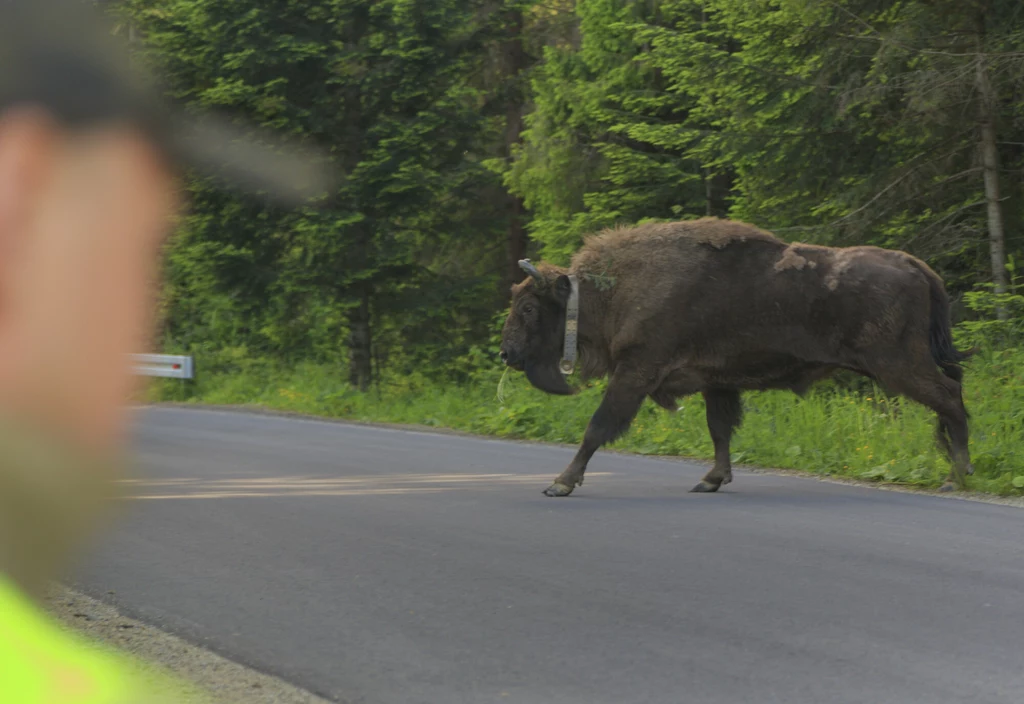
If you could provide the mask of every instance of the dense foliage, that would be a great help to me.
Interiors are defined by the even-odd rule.
[[[291,362],[303,359],[340,362],[347,351],[350,382],[366,389],[376,368],[388,361],[437,365],[481,335],[499,301],[492,272],[498,267],[492,228],[500,219],[500,185],[484,165],[501,126],[487,115],[486,94],[468,77],[479,70],[493,22],[477,20],[481,7],[457,0],[388,0],[384,2],[228,0],[132,0],[126,4],[132,21],[143,29],[149,56],[168,74],[174,96],[194,104],[220,109],[327,149],[344,180],[319,208],[296,212],[271,209],[198,181],[191,182],[192,209],[171,249],[166,296],[166,333],[169,345],[234,357],[267,356]]]
[[[957,296],[987,282],[1006,294],[1006,262],[1021,250],[1024,125],[1024,8],[1014,0],[644,0],[126,0],[118,5],[146,57],[161,67],[175,96],[192,104],[215,107],[326,149],[345,179],[318,209],[278,211],[193,179],[191,209],[169,251],[163,347],[190,351],[214,369],[254,358],[334,364],[349,384],[364,389],[381,373],[464,381],[469,351],[486,344],[520,258],[530,253],[564,263],[588,232],[615,224],[716,214],[749,220],[790,239],[836,244],[868,243],[905,249],[925,258],[944,275]]]
[[[932,1],[914,2],[779,0],[667,0],[655,3],[590,0],[578,6],[582,38],[578,47],[551,47],[533,82],[536,105],[520,156],[507,182],[534,209],[533,234],[552,256],[564,258],[587,231],[614,223],[705,214],[728,214],[774,230],[784,237],[830,244],[873,244],[906,249],[931,261],[958,290],[992,277],[982,124],[992,127],[998,160],[992,175],[1001,187],[998,204],[1012,250],[1020,250],[1021,103],[1024,73],[1024,10],[1015,2]]]

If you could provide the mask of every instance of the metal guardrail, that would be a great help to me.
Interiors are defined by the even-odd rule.
[[[189,356],[150,354],[133,354],[132,358],[135,373],[141,375],[172,378],[187,379],[193,379],[193,358]]]

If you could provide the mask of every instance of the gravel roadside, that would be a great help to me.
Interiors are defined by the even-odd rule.
[[[146,624],[123,616],[113,607],[70,589],[63,585],[53,585],[48,596],[48,606],[62,625],[171,673],[191,686],[180,704],[208,704],[211,698],[217,703],[227,704],[324,704],[328,701],[280,680],[245,667]]]

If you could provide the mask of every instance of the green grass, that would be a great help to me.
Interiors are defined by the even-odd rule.
[[[438,385],[415,379],[393,379],[371,393],[354,392],[345,382],[342,368],[305,364],[287,370],[259,360],[205,365],[201,356],[196,363],[200,376],[194,384],[162,380],[150,387],[150,400],[236,405],[253,404],[268,408],[362,421],[413,424],[461,430],[486,435],[577,444],[598,401],[604,385],[595,384],[573,397],[552,397],[533,390],[519,373],[505,377],[499,400],[500,369],[480,371],[474,383],[459,387]],[[876,389],[859,393],[824,384],[803,399],[787,392],[745,393],[745,419],[731,446],[735,464],[803,470],[813,473],[931,488],[939,486],[950,468],[933,443],[934,414],[912,402],[884,397]],[[977,473],[968,479],[968,489],[1002,495],[1024,494],[1024,352],[1016,350],[986,351],[971,360],[965,380],[964,398],[972,417],[971,451]],[[646,402],[628,434],[612,447],[644,454],[710,459],[713,455],[700,395],[681,400],[683,409],[672,414]]]

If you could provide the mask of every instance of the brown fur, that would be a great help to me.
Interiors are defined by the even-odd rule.
[[[805,267],[816,268],[817,262],[809,260],[799,254],[797,246],[792,245],[784,251],[782,256],[776,261],[774,267],[775,271],[782,271],[789,268],[800,270]]]
[[[941,279],[923,262],[903,252],[870,247],[835,248],[784,242],[770,233],[740,222],[706,218],[700,220],[652,224],[610,230],[588,238],[567,269],[541,264],[542,282],[529,278],[513,288],[512,306],[503,334],[502,356],[514,367],[524,369],[534,386],[553,393],[572,393],[557,370],[568,290],[567,273],[577,274],[580,284],[579,353],[582,379],[610,375],[609,390],[591,422],[577,457],[549,491],[563,496],[582,480],[587,462],[597,448],[627,430],[644,397],[673,410],[679,398],[699,392],[708,400],[708,424],[716,446],[716,466],[695,490],[712,491],[732,479],[727,455],[730,431],[739,424],[739,393],[744,390],[789,389],[799,394],[838,369],[852,369],[932,408],[940,415],[940,435],[953,453],[954,471],[971,471],[967,448],[966,412],[961,399],[959,362],[966,356],[952,348],[948,305]]]

